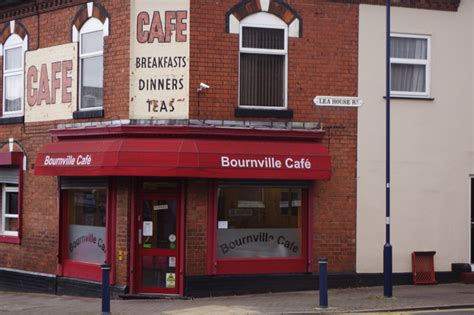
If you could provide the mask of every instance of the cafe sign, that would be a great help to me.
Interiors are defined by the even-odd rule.
[[[133,0],[132,5],[131,41],[130,88],[131,99],[130,106],[130,118],[135,119],[187,119],[189,110],[189,57],[190,25],[190,7],[189,0]]]
[[[61,45],[26,52],[25,63],[25,122],[30,122],[47,121],[73,118],[73,113],[77,107],[77,43]]]

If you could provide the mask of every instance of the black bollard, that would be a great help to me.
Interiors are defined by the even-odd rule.
[[[103,264],[101,265],[102,273],[102,315],[110,315],[110,275],[111,265],[109,264]]]
[[[328,259],[325,257],[321,257],[318,259],[319,265],[319,294],[320,302],[319,304],[320,308],[328,308],[328,293],[327,272],[327,267]]]

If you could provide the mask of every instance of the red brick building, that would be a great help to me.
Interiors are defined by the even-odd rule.
[[[117,293],[162,293],[184,295],[201,295],[313,288],[318,270],[317,257],[326,256],[329,260],[329,272],[349,281],[355,277],[357,108],[348,106],[315,106],[315,96],[357,97],[358,45],[358,4],[353,1],[277,1],[273,0],[231,1],[79,1],[10,1],[0,4],[0,31],[2,83],[0,177],[2,185],[2,227],[0,231],[0,285],[53,292],[75,292],[99,285],[101,262],[111,263],[111,281]]]

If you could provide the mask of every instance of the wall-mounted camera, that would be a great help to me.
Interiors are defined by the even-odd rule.
[[[201,82],[199,87],[197,88],[197,92],[199,93],[210,88],[210,86],[202,82]]]

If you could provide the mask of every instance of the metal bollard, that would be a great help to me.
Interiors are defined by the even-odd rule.
[[[103,264],[101,265],[102,273],[102,315],[110,315],[110,275],[111,265],[109,264]]]
[[[325,257],[321,257],[318,259],[319,267],[319,297],[320,301],[319,304],[320,308],[328,308],[328,293],[327,272],[327,267],[328,259]]]

